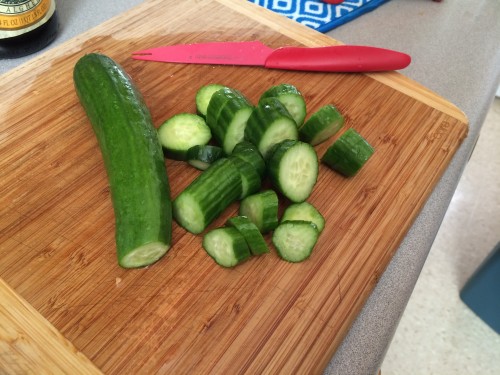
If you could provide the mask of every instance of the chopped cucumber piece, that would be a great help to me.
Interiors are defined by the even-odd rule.
[[[202,245],[208,254],[214,259],[216,263],[224,267],[233,267],[249,258],[251,254],[245,239],[241,233],[236,228],[230,227],[224,227],[209,231],[203,238]]]
[[[187,151],[192,147],[196,145],[203,145],[208,143],[211,138],[211,132],[204,119],[197,115],[189,113],[182,113],[173,116],[164,122],[158,129],[158,136],[166,157],[177,160],[187,160]]]
[[[260,100],[268,98],[273,97],[277,98],[285,107],[291,115],[295,122],[296,122],[296,126],[300,127],[303,123],[306,115],[306,103],[302,95],[296,87],[290,84],[286,83],[274,86],[269,89],[261,96]]]
[[[245,131],[245,139],[257,146],[260,153],[265,159],[269,150],[276,144],[287,139],[298,140],[298,130],[295,122],[289,113],[280,101],[275,98],[267,98],[260,101],[258,105],[248,119]]]
[[[196,95],[195,99],[196,107],[197,111],[201,116],[206,117],[207,113],[207,109],[212,95],[216,92],[226,87],[220,84],[208,84],[199,89]]]
[[[355,175],[374,153],[373,147],[356,131],[352,128],[350,128],[335,141],[326,151],[321,160],[324,163],[334,170],[348,177]]]
[[[247,141],[242,141],[235,146],[231,155],[232,156],[240,158],[249,163],[253,165],[261,177],[263,177],[265,173],[266,167],[264,160],[262,156],[258,150],[255,145]]]
[[[318,177],[319,164],[316,152],[310,144],[304,142],[293,140],[285,140],[278,145],[269,160],[268,167],[269,175],[272,183],[281,193],[293,202],[301,202],[305,200],[310,196]]]
[[[212,164],[216,161],[223,157],[223,151],[220,147],[211,145],[197,145],[190,148],[187,152],[187,160],[189,164],[200,170],[205,170]]]
[[[196,234],[200,233],[232,203],[236,201],[241,195],[241,177],[233,162],[226,158],[221,158],[204,171],[185,189],[176,198],[173,203],[173,214],[176,221],[189,232]]]
[[[242,187],[242,192],[239,198],[242,199],[250,195],[256,193],[260,189],[261,185],[261,178],[254,166],[247,162],[242,159],[235,157],[228,158],[234,163],[236,167],[240,174]]]
[[[248,217],[244,216],[238,216],[228,219],[226,224],[230,226],[234,227],[242,234],[245,239],[250,250],[253,255],[259,255],[270,252],[269,248],[266,243],[261,233],[258,228]]]
[[[336,108],[332,105],[326,105],[313,114],[310,117],[299,130],[299,135],[301,140],[309,143],[314,146],[325,141],[339,131],[342,127],[344,123],[344,118]]]
[[[312,222],[306,221],[287,221],[280,224],[275,230],[272,237],[272,241],[280,257],[285,260],[291,262],[300,262],[310,257],[313,249],[318,239],[319,233],[316,227]]]
[[[278,224],[278,203],[279,205],[277,194],[272,190],[268,190],[249,196],[242,200],[240,205],[239,212],[240,215],[248,217],[258,228],[261,233],[266,233],[274,229]]]
[[[247,121],[253,110],[251,103],[246,99],[242,93],[237,90],[229,88],[224,88],[214,93],[207,109],[207,123],[213,133],[215,139],[220,144],[227,155],[231,153],[235,145],[243,140],[246,125]]]
[[[286,208],[281,218],[281,222],[301,220],[302,221],[309,221],[315,224],[319,232],[321,233],[324,227],[325,223],[325,219],[317,209],[311,204],[307,202],[301,202],[292,204]]]

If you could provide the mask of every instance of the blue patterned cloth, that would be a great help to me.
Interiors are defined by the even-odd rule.
[[[329,4],[325,3],[320,0],[249,0],[249,1],[292,19],[304,25],[323,33],[331,30],[358,17],[363,14],[376,8],[389,0],[357,0],[345,1],[338,5]]]

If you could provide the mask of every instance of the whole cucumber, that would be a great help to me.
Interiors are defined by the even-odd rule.
[[[101,54],[92,53],[81,57],[74,67],[73,77],[76,91],[91,124],[98,141],[108,176],[116,224],[115,232],[117,256],[119,265],[125,268],[143,267],[156,262],[167,252],[171,245],[172,217],[170,190],[162,149],[148,109],[145,104],[141,94],[123,68],[110,58]]]

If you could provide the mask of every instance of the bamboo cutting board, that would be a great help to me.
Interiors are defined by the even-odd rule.
[[[0,304],[0,367],[13,374],[33,365],[36,370],[57,368],[42,352],[53,346],[66,367],[74,363],[82,371],[113,374],[256,373],[320,373],[329,361],[432,190],[467,133],[467,119],[454,105],[396,72],[367,75],[288,72],[245,67],[185,65],[135,61],[129,58],[132,51],[167,44],[225,40],[260,40],[273,47],[285,45],[327,46],[338,42],[245,1],[203,0],[199,1],[150,1],[44,54],[1,78],[0,163],[0,270],[2,297]],[[114,244],[114,219],[105,172],[95,136],[73,90],[72,69],[79,56],[95,51],[106,54],[123,65],[144,95],[157,127],[172,114],[195,111],[194,97],[198,87],[215,81],[241,90],[254,104],[266,87],[285,82],[296,85],[305,96],[309,113],[328,103],[336,105],[346,117],[346,129],[353,126],[376,148],[375,154],[357,176],[347,180],[321,165],[319,179],[310,200],[326,218],[326,226],[310,259],[297,265],[281,261],[274,251],[230,270],[216,266],[201,248],[201,236],[190,235],[174,223],[172,248],[162,260],[146,269],[126,270],[117,267]],[[166,160],[173,198],[200,173],[183,163]],[[219,226],[239,208],[235,203],[210,228]],[[331,141],[315,147],[320,157]],[[34,332],[53,332],[49,336]]]

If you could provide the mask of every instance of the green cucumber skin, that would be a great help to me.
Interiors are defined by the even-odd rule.
[[[189,185],[177,196],[173,202],[173,211],[174,217],[178,224],[193,234],[200,234],[214,220],[232,203],[239,199],[242,193],[240,174],[233,162],[226,158],[221,158],[204,171]],[[193,226],[192,220],[189,220],[183,211],[180,202],[182,202],[182,197],[188,195],[197,203],[203,213],[202,224],[199,226]]]
[[[264,234],[274,230],[279,224],[278,214],[279,206],[279,201],[276,192],[272,190],[264,190],[264,191],[251,195],[242,200],[239,209],[239,215],[248,217],[258,228],[261,233]],[[252,210],[257,206],[258,212]]]
[[[326,151],[321,160],[325,164],[334,170],[347,177],[351,177],[357,174],[359,171],[374,153],[374,149],[357,131],[352,128],[350,128],[337,139]]]
[[[281,222],[290,221],[309,221],[315,224],[320,234],[323,230],[325,225],[325,220],[321,213],[311,204],[307,202],[302,202],[300,203],[294,203],[288,206],[283,213],[281,218]]]
[[[253,255],[260,255],[271,252],[264,238],[258,228],[251,220],[244,216],[236,216],[227,220],[226,225],[234,227],[242,234],[246,241],[250,250]]]
[[[295,121],[280,101],[275,98],[267,98],[260,101],[258,105],[254,109],[247,122],[244,139],[256,145],[259,151],[265,160],[268,151],[272,148],[273,144],[266,148],[262,146],[261,142],[269,129],[276,121],[281,120],[287,123],[288,133],[281,138],[276,140],[274,144],[276,144],[286,139],[298,139],[298,130]]]
[[[124,70],[109,57],[98,54],[89,54],[82,57],[75,66],[73,75],[76,92],[93,128],[100,147],[108,177],[116,222],[116,242],[118,262],[123,267],[121,260],[135,249],[150,242],[161,242],[170,248],[172,231],[172,216],[170,190],[163,153],[149,111],[144,102],[142,96]]]
[[[208,105],[213,94],[217,91],[226,87],[220,84],[214,83],[210,84],[204,86],[197,91],[195,98],[196,108],[199,115],[205,118],[207,114]]]
[[[272,87],[265,91],[260,97],[259,102],[265,99],[273,97],[278,99],[285,107],[292,117],[296,123],[297,127],[302,126],[306,115],[306,104],[304,99],[300,91],[293,85],[284,83]],[[297,101],[300,108],[294,108],[294,103],[295,105]],[[292,98],[291,101],[287,99]]]
[[[250,258],[251,254],[250,250],[244,237],[236,228],[230,227],[221,227],[212,230],[205,234],[202,241],[202,246],[210,257],[220,266],[228,268],[234,267]],[[229,240],[232,248],[232,258],[228,259],[227,254],[223,257],[219,254],[214,254],[214,250],[211,245],[213,245],[212,238],[217,237],[220,239]]]
[[[266,170],[266,165],[264,160],[262,156],[255,145],[247,141],[243,141],[235,145],[231,156],[240,158],[248,163],[252,164],[262,178],[265,176]]]
[[[259,174],[253,165],[238,157],[230,156],[229,158],[234,164],[240,174],[241,178],[242,187],[242,191],[241,195],[239,199],[243,199],[248,196],[257,192],[261,188],[262,182],[261,178]]]
[[[311,116],[299,129],[299,138],[303,141],[309,143],[314,146],[323,142],[338,132],[344,126],[344,118],[334,105],[327,105],[322,107],[314,113]]]
[[[221,147],[210,145],[197,145],[190,148],[187,152],[187,159],[189,164],[200,170],[205,170],[212,164],[223,157],[223,151]]]
[[[213,93],[213,94],[208,105],[207,110],[206,120],[207,124],[210,128],[215,139],[221,146],[223,145],[225,133],[225,129],[218,124],[218,121],[221,113],[227,102],[232,101],[236,102],[240,102],[244,97],[242,93],[235,89],[227,87],[225,87]]]

